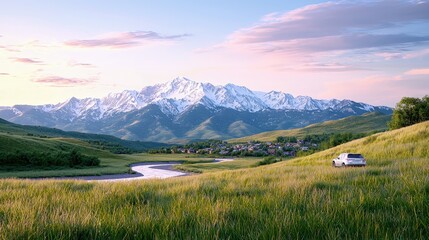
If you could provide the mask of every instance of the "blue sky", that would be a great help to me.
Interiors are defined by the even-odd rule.
[[[245,86],[253,90],[266,91],[274,90],[326,99],[336,98],[341,99],[346,98],[378,105],[394,106],[403,96],[421,97],[429,92],[429,4],[425,1],[199,1],[28,1],[17,0],[0,3],[0,105],[57,103],[71,97],[101,97],[110,92],[119,92],[125,89],[140,89],[145,86],[168,81],[177,76],[185,76],[196,81],[217,84],[232,83]]]

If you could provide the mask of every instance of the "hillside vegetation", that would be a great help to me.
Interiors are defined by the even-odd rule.
[[[114,153],[128,153],[145,151],[152,148],[157,148],[169,145],[166,144],[151,142],[129,141],[120,139],[112,136],[106,135],[63,131],[58,129],[39,126],[31,126],[15,124],[4,120],[0,118],[0,133],[6,133],[10,135],[23,136],[32,136],[40,138],[72,138],[87,142],[93,147],[105,150],[108,150]]]
[[[237,142],[260,141],[275,141],[277,137],[283,136],[288,137],[294,136],[297,137],[303,137],[307,135],[338,133],[366,133],[387,130],[387,123],[391,120],[391,115],[387,115],[375,112],[371,112],[360,116],[354,116],[348,117],[338,120],[327,121],[325,122],[313,124],[303,128],[292,129],[288,130],[280,130],[265,132],[245,137],[232,139],[228,140],[228,142]]]
[[[40,164],[10,164],[8,165],[0,164],[0,178],[16,177],[20,178],[77,176],[127,173],[130,169],[129,165],[133,163],[157,161],[185,161],[190,162],[194,161],[199,162],[207,159],[203,157],[195,156],[190,156],[186,154],[149,154],[145,153],[135,154],[114,154],[108,151],[98,149],[93,147],[87,142],[78,139],[68,138],[43,138],[31,136],[17,135],[9,134],[0,132],[0,161],[2,161],[2,155],[19,154],[17,155],[32,153],[42,156],[48,153],[53,156],[58,155],[76,150],[80,154],[91,157],[97,157],[100,161],[99,166],[92,166],[84,167],[76,166],[70,167],[69,164],[52,164],[48,165],[44,163]]]
[[[192,158],[187,155],[151,155],[143,153],[139,154],[115,154],[111,152],[112,148],[105,149],[92,141],[102,141],[106,143],[111,143],[117,148],[116,142],[108,142],[110,139],[123,141],[114,137],[102,135],[80,133],[74,132],[66,132],[56,129],[41,127],[25,126],[11,123],[0,119],[0,178],[15,177],[47,177],[70,176],[95,175],[126,173],[130,170],[129,165],[136,162],[181,160],[182,161],[199,161],[207,159],[198,157]],[[122,141],[128,143],[135,143],[139,146],[147,146],[146,143],[138,142]],[[100,161],[93,162],[96,158]],[[125,146],[120,145],[121,149]]]
[[[396,129],[429,120],[429,95],[427,95],[422,98],[404,97],[397,103],[392,115],[392,119],[389,123],[389,129]]]
[[[69,181],[0,180],[0,239],[38,239],[42,238],[69,239],[87,238],[92,239],[126,239],[130,238],[151,239],[361,239],[426,239],[429,234],[429,153],[426,146],[429,141],[429,121],[416,125],[356,140],[310,156],[250,169],[218,172],[161,181],[157,180],[121,183],[104,183]],[[330,166],[332,158],[345,151],[362,153],[367,159],[368,166],[364,168],[334,168]]]

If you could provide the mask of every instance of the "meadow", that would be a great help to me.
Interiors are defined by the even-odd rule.
[[[67,132],[52,128],[14,124],[0,119],[0,178],[7,178],[14,177],[21,178],[52,177],[111,174],[125,173],[130,170],[129,165],[133,163],[152,161],[168,161],[172,160],[185,161],[193,161],[200,162],[209,160],[203,157],[186,155],[149,155],[144,153],[138,154],[114,154],[118,152],[134,152],[146,149],[152,146],[163,146],[166,144],[161,144],[146,142],[139,142],[122,140],[111,136],[103,135],[74,132]],[[97,158],[101,163],[97,166],[87,166],[91,164],[67,164],[65,160],[72,151],[76,152],[80,155],[90,159]],[[21,156],[30,156],[32,160],[24,159],[29,161],[18,161]],[[15,159],[12,163],[8,159]],[[6,157],[11,155],[15,157]]]
[[[264,132],[253,135],[228,140],[228,142],[235,143],[254,141],[264,141],[262,142],[276,141],[277,137],[294,137],[303,138],[308,135],[334,134],[341,133],[351,133],[355,134],[377,132],[381,132],[387,130],[387,124],[391,119],[392,116],[376,112],[372,112],[357,116],[352,116],[336,120],[327,121],[320,123],[312,124],[305,127],[286,130],[279,130]]]
[[[359,139],[313,155],[254,168],[215,172],[164,180],[155,180],[120,183],[104,183],[73,181],[0,180],[0,239],[214,239],[427,239],[429,235],[429,153],[426,146],[429,141],[429,121],[408,127]],[[332,158],[345,151],[362,153],[367,159],[368,166],[364,168],[334,168],[330,166]]]
[[[257,162],[258,164],[262,159],[263,158],[251,157],[244,157],[246,158],[240,157],[242,158],[235,158],[234,161],[229,161],[217,163],[210,162],[208,163],[198,163],[190,162],[190,164],[183,164],[174,166],[174,168],[180,170],[189,172],[200,173],[213,172],[218,171],[229,170],[233,170],[253,167],[257,166]]]
[[[0,143],[8,142],[9,146],[21,147],[24,149],[33,149],[41,151],[37,149],[46,149],[54,151],[59,147],[71,149],[76,149],[89,156],[97,156],[100,160],[100,166],[77,166],[72,168],[65,166],[28,167],[26,166],[0,166],[0,178],[36,178],[53,177],[76,176],[102,175],[126,173],[130,171],[129,165],[134,163],[145,162],[179,161],[182,162],[208,162],[213,161],[213,158],[208,158],[204,156],[181,154],[150,154],[146,153],[132,154],[115,154],[95,148],[83,141],[77,139],[61,138],[54,138],[40,139],[31,137],[23,136],[8,136],[2,140],[2,133],[0,133]]]

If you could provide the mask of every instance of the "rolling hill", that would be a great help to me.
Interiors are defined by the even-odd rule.
[[[129,171],[129,164],[137,162],[146,161],[147,157],[140,155],[116,154],[114,153],[121,153],[140,152],[152,148],[167,146],[164,144],[122,140],[112,136],[95,134],[88,134],[76,132],[68,132],[56,129],[44,127],[19,125],[0,119],[0,155],[3,162],[0,165],[0,178],[11,177],[43,177],[62,176],[93,175],[123,173]],[[60,164],[57,162],[68,159],[64,157],[72,151],[76,151],[80,154],[91,157],[97,157],[100,161],[100,166],[70,166],[64,163]],[[55,159],[56,163],[51,162]]]
[[[391,115],[388,115],[376,112],[371,112],[358,116],[354,116],[343,118],[338,120],[334,120],[313,124],[306,127],[287,130],[281,130],[265,132],[240,138],[231,139],[227,142],[232,142],[265,141],[275,141],[278,136],[290,136],[301,137],[308,135],[330,133],[367,133],[387,130],[387,122],[391,120]]]
[[[20,152],[42,154],[46,153],[55,154],[59,152],[68,152],[75,150],[84,155],[98,158],[100,161],[100,166],[76,166],[38,165],[0,164],[0,179],[7,178],[35,178],[56,177],[77,176],[100,175],[129,173],[130,168],[129,165],[137,162],[160,161],[200,161],[202,158],[181,154],[180,155],[170,154],[165,155],[159,154],[155,155],[146,153],[132,154],[115,154],[107,149],[100,149],[99,146],[87,141],[75,138],[57,137],[48,137],[22,134],[24,133],[14,134],[9,127],[9,132],[4,132],[0,131],[0,156],[4,154],[13,154]]]
[[[141,152],[153,148],[157,148],[165,146],[169,146],[167,144],[152,142],[131,141],[123,140],[119,138],[107,135],[83,133],[79,132],[64,131],[58,129],[39,126],[31,126],[15,124],[0,118],[0,133],[6,133],[10,135],[18,136],[35,137],[34,139],[51,138],[68,138],[77,139],[90,144],[94,147],[105,149],[113,152],[122,150],[128,152]]]
[[[425,239],[429,234],[429,204],[429,153],[427,146],[429,139],[429,121],[416,125],[363,138],[305,157],[261,167],[239,170],[210,173],[161,181],[157,180],[127,183],[87,183],[76,181],[46,181],[0,180],[0,190],[2,194],[0,205],[0,238],[9,239],[36,238],[48,238],[53,235],[58,239],[66,239],[79,236],[95,239],[121,239],[135,236],[146,239],[256,239]],[[334,168],[330,166],[331,159],[342,152],[360,152],[366,157],[368,166],[364,168]]]

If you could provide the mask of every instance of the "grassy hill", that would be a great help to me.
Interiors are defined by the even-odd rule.
[[[120,183],[88,183],[76,181],[48,181],[0,180],[0,239],[38,239],[42,238],[77,239],[82,237],[94,239],[121,239],[128,238],[157,239],[426,239],[429,234],[429,152],[427,146],[429,139],[429,121],[416,125],[359,139],[313,155],[266,166],[241,170],[225,171],[173,179]],[[332,158],[345,151],[362,153],[367,159],[368,166],[364,168],[334,168],[330,166]]]
[[[144,153],[136,154],[114,154],[108,151],[96,148],[87,142],[78,139],[70,138],[42,138],[33,136],[21,135],[14,135],[10,133],[4,133],[0,132],[0,153],[20,151],[24,150],[28,152],[48,152],[77,150],[81,153],[88,156],[94,156],[100,159],[100,166],[86,167],[52,167],[48,166],[44,167],[22,166],[23,167],[13,166],[0,166],[0,178],[16,177],[19,178],[70,176],[99,175],[125,173],[129,171],[129,165],[133,163],[153,161],[196,161],[207,160],[206,158],[196,157],[183,154],[169,154],[165,155],[159,154],[156,155]]]
[[[167,146],[167,144],[152,142],[131,141],[123,140],[122,139],[107,135],[76,132],[63,131],[58,129],[38,126],[31,126],[15,124],[4,120],[0,118],[0,133],[6,133],[10,135],[31,136],[42,138],[50,137],[51,138],[72,138],[81,140],[90,143],[94,147],[110,150],[114,152],[115,150],[144,151],[153,148],[158,148],[163,146]]]
[[[306,135],[312,134],[335,133],[367,133],[375,131],[382,131],[387,130],[387,122],[391,120],[391,115],[387,115],[375,112],[371,112],[360,116],[353,116],[337,120],[328,121],[321,123],[313,124],[303,128],[292,129],[288,130],[281,130],[265,132],[245,137],[232,139],[228,140],[228,142],[234,142],[263,141],[275,141],[278,136],[289,136],[302,137]]]
[[[111,152],[112,148],[117,149],[130,148],[137,151],[145,149],[159,144],[153,143],[128,141],[122,140],[111,136],[103,135],[61,131],[61,130],[43,127],[27,126],[15,124],[0,119],[0,154],[15,154],[17,151],[29,153],[48,153],[69,152],[74,149],[83,155],[100,158],[100,166],[59,166],[9,165],[0,164],[0,178],[15,177],[43,177],[66,176],[94,175],[124,173],[129,171],[129,165],[136,162],[174,160],[189,160],[186,155],[163,155],[135,154],[131,155],[127,154],[115,154]],[[201,160],[200,158],[190,159],[196,161]],[[158,146],[164,146],[163,143]],[[104,144],[96,144],[100,142]]]

